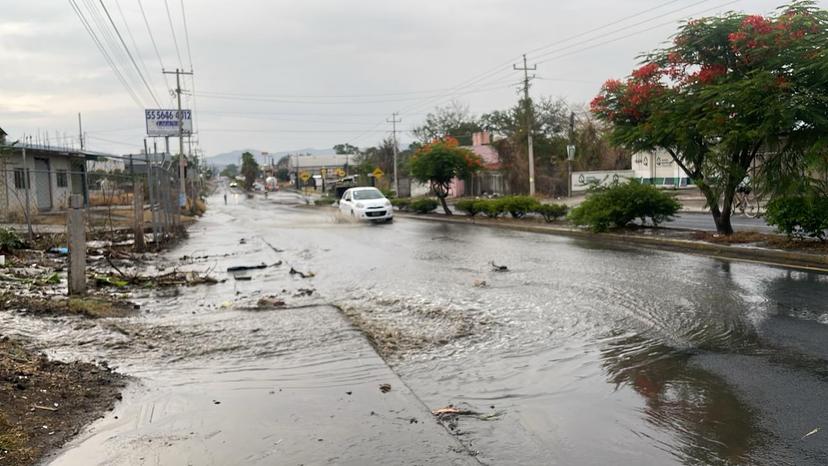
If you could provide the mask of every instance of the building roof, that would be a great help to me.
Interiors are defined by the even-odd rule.
[[[1,127],[0,130],[0,136],[4,136],[9,134],[7,133],[6,133]]]

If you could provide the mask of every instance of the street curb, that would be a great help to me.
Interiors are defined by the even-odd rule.
[[[498,228],[544,234],[549,234],[621,244],[631,244],[651,246],[667,250],[699,254],[715,258],[723,258],[764,264],[772,266],[805,270],[828,274],[828,255],[821,255],[762,248],[749,248],[688,240],[607,233],[594,233],[582,230],[542,225],[523,225],[512,223],[502,223],[484,219],[471,219],[467,217],[453,217],[433,215],[419,215],[399,212],[395,212],[396,217],[425,221],[461,224],[468,224],[493,228]]]

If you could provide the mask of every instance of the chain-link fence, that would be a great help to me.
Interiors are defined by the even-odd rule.
[[[89,157],[45,150],[33,151],[36,155],[23,155],[22,150],[13,151],[0,152],[0,228],[11,229],[32,237],[42,234],[59,234],[65,232],[67,215],[71,195],[82,195],[89,239],[120,241],[128,240],[141,232],[144,243],[161,245],[180,236],[181,232],[180,184],[177,167],[169,157],[139,155],[131,157]],[[197,173],[190,171],[185,182],[188,199],[197,199],[201,188]]]

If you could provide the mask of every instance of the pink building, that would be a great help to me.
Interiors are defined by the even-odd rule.
[[[506,188],[503,175],[500,171],[501,167],[500,157],[497,151],[491,144],[491,135],[487,132],[480,132],[472,134],[472,146],[465,146],[481,158],[483,163],[483,169],[468,180],[455,179],[450,187],[450,197],[477,196],[485,193],[502,195],[506,193]]]

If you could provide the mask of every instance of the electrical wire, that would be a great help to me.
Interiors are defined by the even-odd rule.
[[[133,90],[126,81],[124,77],[111,58],[82,12],[75,0],[68,0],[71,6],[80,20],[84,28],[92,39],[98,49],[124,88],[130,96],[136,105],[140,108],[144,107]]]
[[[120,0],[114,0],[122,22],[129,38],[132,46],[135,51],[136,55],[144,73],[148,78],[153,88],[156,89],[155,80],[151,78],[154,76],[150,73],[136,40],[135,39],[121,5]]]
[[[175,29],[170,11],[168,0],[164,0],[165,7],[174,44],[178,59],[179,65],[183,70],[183,61],[182,61],[179,47],[176,34],[175,33]]]
[[[160,107],[158,100],[140,68],[134,58],[122,36],[108,10],[102,0],[98,0],[101,6],[116,34],[127,55],[132,63],[134,68],[156,105]]]
[[[141,14],[153,47],[156,56],[159,62],[160,68],[163,71],[165,68],[155,39],[153,34],[145,11],[143,7],[142,0],[137,0]],[[172,100],[172,96],[168,93],[171,88],[167,75],[162,73],[164,81],[166,86],[167,94]]]

